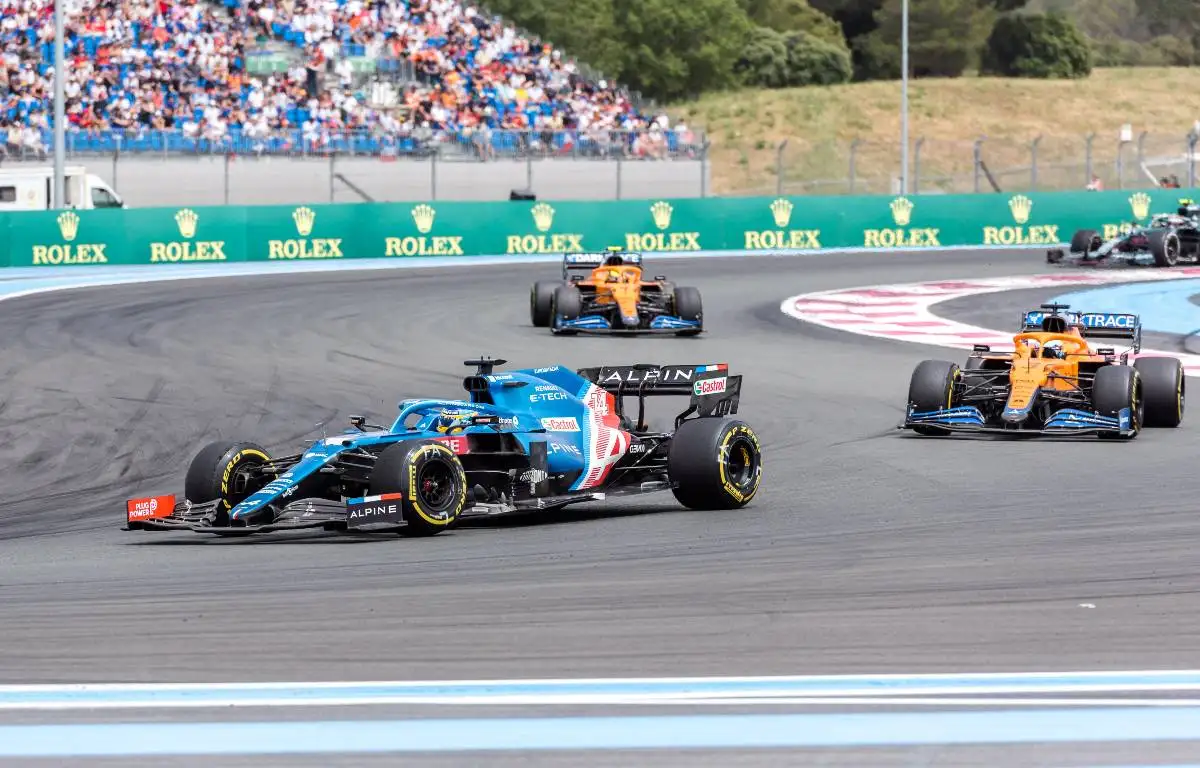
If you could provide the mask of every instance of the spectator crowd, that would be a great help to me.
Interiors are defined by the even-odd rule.
[[[669,140],[685,138],[686,126],[671,127],[664,116],[641,115],[625,92],[610,82],[588,80],[562,52],[518,33],[513,27],[457,0],[225,0],[224,6],[189,0],[65,0],[65,110],[73,142],[116,135],[128,138],[163,132],[177,136],[176,146],[242,147],[320,150],[350,136],[408,140],[410,146],[457,140],[486,158],[496,151],[499,137],[525,150],[570,151],[581,142],[596,150],[665,158]],[[53,0],[0,0],[0,124],[7,154],[45,154],[53,110]],[[417,77],[390,103],[380,104],[356,85],[346,54],[406,62]],[[266,38],[290,42],[303,50],[303,59],[288,71],[259,77],[247,74],[247,59]]]

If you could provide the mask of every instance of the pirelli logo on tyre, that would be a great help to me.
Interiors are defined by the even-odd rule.
[[[718,454],[721,458],[719,462],[720,480],[724,491],[733,499],[739,503],[748,502],[756,493],[761,477],[761,466],[756,457],[761,455],[760,443],[754,431],[748,426],[743,424],[734,427],[723,438]],[[754,457],[754,475],[739,485],[731,480],[727,471],[727,462],[731,451],[741,451],[747,454],[739,458],[746,463]],[[752,444],[755,456],[750,457],[746,442]]]
[[[719,377],[721,378],[706,379],[695,382],[693,389],[694,395],[701,396],[723,393],[726,391],[727,383],[727,377]]]

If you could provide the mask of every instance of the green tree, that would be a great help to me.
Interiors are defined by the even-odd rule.
[[[841,26],[837,21],[814,7],[805,0],[739,0],[739,5],[754,24],[785,34],[794,31],[803,31],[836,46],[848,48]]]
[[[741,56],[753,25],[734,0],[613,0],[616,33],[624,48],[623,64],[616,76],[632,88],[657,98],[672,99],[697,95],[705,91],[728,87],[736,83],[734,66]]]
[[[1004,16],[996,22],[984,48],[981,67],[981,73],[1011,77],[1054,78],[1085,78],[1091,71],[1091,52],[1089,42],[1076,26],[1064,15],[1057,13],[1046,14],[1028,14]]]
[[[830,85],[848,82],[852,75],[851,55],[844,45],[836,45],[801,30],[783,34],[770,28],[758,27],[752,33],[736,69],[745,84],[770,88],[796,87],[814,85]]]
[[[976,61],[979,49],[990,31],[997,12],[997,3],[977,0],[909,0],[909,38],[910,74],[915,77],[958,77]],[[855,41],[858,64],[857,76],[861,79],[893,79],[900,76],[901,54],[900,50],[902,13],[901,0],[887,0],[875,14],[877,29]]]

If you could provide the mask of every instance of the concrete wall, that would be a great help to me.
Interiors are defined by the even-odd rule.
[[[399,159],[386,162],[377,158],[339,157],[334,160],[284,157],[238,158],[227,162],[224,157],[158,157],[125,155],[119,158],[71,158],[71,164],[81,164],[114,186],[131,207],[236,204],[291,204],[364,201],[339,176],[380,202],[445,200],[507,200],[511,190],[530,187],[540,199],[605,199],[663,197],[700,197],[709,193],[707,163],[691,159],[663,161],[615,161],[574,159],[469,161],[461,160]]]

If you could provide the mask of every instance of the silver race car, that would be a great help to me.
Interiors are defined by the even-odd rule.
[[[1048,250],[1046,257],[1049,264],[1067,264],[1075,266],[1149,266],[1168,267],[1200,263],[1200,207],[1190,198],[1180,199],[1177,212],[1155,214],[1148,226],[1134,225],[1114,238],[1104,241],[1096,230],[1079,230],[1072,236],[1069,253],[1060,248]]]

